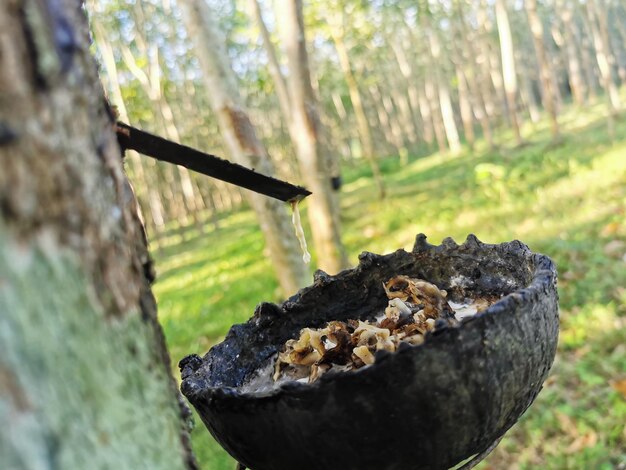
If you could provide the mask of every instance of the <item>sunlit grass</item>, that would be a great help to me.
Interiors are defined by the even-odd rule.
[[[562,320],[559,355],[551,376],[536,403],[508,435],[484,466],[495,468],[613,468],[626,461],[626,400],[610,384],[626,377],[626,122],[618,123],[615,143],[609,143],[601,105],[582,112],[572,108],[562,115],[563,139],[558,145],[551,145],[547,123],[526,124],[523,131],[527,144],[517,149],[508,133],[498,135],[499,150],[490,152],[480,143],[476,152],[453,156],[436,154],[411,160],[403,167],[397,157],[380,161],[389,197],[378,201],[368,167],[361,164],[343,171],[346,183],[341,192],[343,237],[353,265],[361,251],[387,252],[412,246],[416,233],[425,232],[431,243],[439,243],[448,235],[462,242],[470,232],[491,244],[520,238],[535,251],[547,254],[556,261],[560,275],[559,284]],[[257,222],[250,211],[244,210],[221,217],[219,231],[208,225],[203,235],[193,226],[182,229],[172,225],[158,241],[156,293],[161,317],[174,363],[189,353],[203,353],[223,337],[231,324],[247,320],[258,302],[280,300]],[[194,435],[194,446],[204,469],[232,469],[232,460],[212,441],[200,421]],[[303,213],[308,240],[311,235]]]

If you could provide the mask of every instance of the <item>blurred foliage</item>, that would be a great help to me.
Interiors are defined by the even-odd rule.
[[[355,264],[359,251],[389,252],[402,247],[410,250],[416,233],[425,232],[433,244],[450,235],[460,242],[471,232],[491,244],[520,238],[535,251],[547,254],[555,260],[560,274],[561,333],[557,360],[539,398],[480,468],[617,469],[626,467],[626,252],[626,122],[618,122],[616,143],[610,144],[600,107],[590,107],[583,112],[574,108],[563,114],[564,139],[559,145],[549,144],[549,130],[541,123],[524,131],[534,139],[522,147],[510,147],[510,135],[499,135],[500,149],[490,152],[481,147],[454,157],[442,154],[420,157],[413,155],[404,167],[396,156],[380,160],[389,194],[384,201],[377,200],[369,168],[361,163],[344,169],[345,186],[342,190],[342,218],[345,243]],[[220,216],[220,229],[202,234],[194,227],[171,226],[155,241],[158,277],[155,290],[172,358],[175,363],[188,353],[203,353],[223,338],[230,325],[246,320],[260,301],[277,301],[277,285],[263,250],[262,236],[251,212],[245,210]],[[233,469],[233,462],[208,434],[199,419],[192,440],[202,468],[214,470]]]

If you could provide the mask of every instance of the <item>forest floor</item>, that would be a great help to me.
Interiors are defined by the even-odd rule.
[[[485,242],[494,243],[518,239],[555,260],[559,271],[561,330],[557,360],[540,396],[480,468],[626,469],[626,119],[618,123],[615,144],[610,144],[599,106],[581,113],[571,110],[562,117],[563,141],[551,146],[547,129],[541,125],[524,129],[528,143],[515,149],[509,135],[499,135],[499,150],[489,152],[480,146],[456,156],[435,154],[410,160],[403,166],[397,158],[380,159],[389,197],[378,201],[368,166],[360,163],[344,170],[344,186],[341,191],[343,238],[353,264],[362,250],[385,254],[400,248],[411,249],[416,234],[423,232],[434,245],[449,235],[460,243],[472,232]],[[160,248],[155,251],[158,280],[154,288],[174,364],[189,352],[203,354],[222,338],[232,324],[246,321],[260,301],[279,301],[271,267],[263,251],[262,235],[252,213],[248,209],[221,216],[217,231],[208,221],[204,234],[193,227],[172,226],[152,243]],[[194,448],[202,468],[212,470],[233,469],[233,461],[212,439],[199,419],[193,434]]]

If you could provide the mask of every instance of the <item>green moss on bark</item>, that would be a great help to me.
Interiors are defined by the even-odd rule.
[[[105,315],[76,256],[40,237],[26,247],[13,239],[0,224],[0,343],[2,347],[0,358],[0,447],[0,468],[60,468],[171,469],[184,468],[183,450],[180,438],[180,418],[165,366],[155,350],[155,332],[151,324],[143,321],[138,310],[114,319]]]

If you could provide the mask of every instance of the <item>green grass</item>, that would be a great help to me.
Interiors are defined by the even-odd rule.
[[[367,165],[360,165],[344,170],[345,185],[342,191],[343,238],[354,265],[361,250],[384,253],[401,248],[411,248],[416,233],[425,232],[432,244],[450,236],[461,242],[471,232],[489,244],[518,239],[555,260],[560,273],[561,333],[557,359],[541,396],[483,464],[483,468],[623,468],[626,463],[626,398],[610,385],[619,379],[626,380],[626,122],[618,122],[615,144],[610,143],[598,108],[579,113],[573,110],[563,117],[563,143],[551,147],[545,126],[524,129],[529,144],[514,149],[506,134],[500,135],[500,150],[489,152],[482,148],[456,156],[436,154],[411,160],[403,167],[396,157],[381,161],[388,192],[387,200],[378,201]],[[246,210],[222,216],[219,229],[201,235],[194,227],[172,229],[160,238],[157,260],[158,281],[155,286],[161,317],[174,363],[188,353],[204,353],[224,336],[231,324],[247,320],[258,302],[280,300],[270,264],[264,254],[262,236],[252,213]],[[203,468],[212,470],[233,469],[233,462],[209,436],[199,419],[193,434],[194,449]]]

